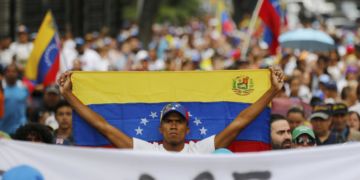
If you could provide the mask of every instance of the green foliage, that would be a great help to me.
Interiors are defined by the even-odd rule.
[[[166,22],[170,22],[176,24],[183,24],[191,18],[193,17],[197,17],[200,13],[200,8],[199,10],[200,4],[199,0],[161,0],[161,3],[158,14],[156,18],[156,22],[160,22],[161,23]]]
[[[135,2],[137,1],[132,1],[132,3],[128,4],[125,6],[124,5],[123,12],[123,17],[125,20],[132,21],[136,21],[137,19],[137,7]]]
[[[155,18],[155,21],[161,23],[166,22],[170,22],[172,23],[181,25],[185,23],[191,18],[200,15],[200,0],[160,0],[156,1],[161,4],[158,10],[157,14]],[[137,1],[128,1],[130,2],[126,2],[122,12],[124,20],[134,21],[138,18],[137,15],[138,15],[137,10]]]

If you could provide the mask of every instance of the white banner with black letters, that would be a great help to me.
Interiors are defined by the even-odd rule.
[[[74,147],[70,147],[4,140],[0,140],[0,170],[5,172],[11,168],[23,164],[28,165],[40,171],[46,179],[53,180],[75,179],[80,180],[105,180],[109,179],[128,180],[210,180],[212,179],[221,180],[305,180],[317,179],[336,180],[356,180],[360,179],[360,143],[356,143],[341,145],[336,145],[306,149],[278,151],[255,153],[229,154],[188,155],[175,153],[163,153],[143,152],[128,150]]]

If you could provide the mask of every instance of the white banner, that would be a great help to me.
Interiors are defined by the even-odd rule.
[[[356,180],[360,179],[360,143],[355,143],[343,145],[336,145],[306,149],[290,150],[255,153],[231,154],[222,154],[190,155],[174,153],[163,153],[143,152],[128,150],[93,148],[70,147],[4,140],[0,140],[0,170],[5,171],[18,165],[25,164],[29,165],[39,170],[47,180],[69,180],[73,179],[82,180],[105,180],[109,179],[126,180],[148,180],[152,179],[159,180],[209,180],[213,179],[220,180],[302,180],[309,180],[314,179],[319,180]]]

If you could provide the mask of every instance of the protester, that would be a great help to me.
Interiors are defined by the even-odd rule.
[[[60,101],[57,106],[55,110],[55,118],[59,125],[59,127],[54,133],[54,138],[55,144],[70,145],[74,144],[73,143],[72,130],[72,109],[70,105],[65,101]]]
[[[305,115],[304,111],[302,107],[295,106],[295,107],[290,108],[287,113],[287,119],[289,123],[291,132],[297,127],[304,124],[306,121]]]
[[[55,131],[58,127],[57,121],[55,119],[55,109],[61,98],[59,87],[57,85],[53,84],[46,87],[43,93],[43,96],[40,102],[40,105],[35,109],[31,108],[33,107],[28,107],[32,109],[31,114],[29,114],[29,118],[31,122],[37,122],[46,125],[50,126]]]
[[[315,106],[313,112],[310,117],[311,124],[315,135],[316,135],[316,144],[319,145],[325,145],[332,144],[341,143],[341,140],[337,138],[334,133],[331,133],[331,120],[330,116],[331,110],[331,105],[327,105],[323,104],[325,105],[319,105]]]
[[[47,126],[37,123],[28,123],[18,128],[13,136],[13,139],[18,140],[35,142],[51,144],[53,143],[53,136],[51,130]]]
[[[309,127],[305,126],[299,126],[293,130],[292,135],[292,141],[294,145],[294,148],[298,148],[311,147],[316,146],[316,142],[315,137],[316,139],[314,132]]]
[[[336,134],[341,140],[341,142],[356,141],[360,141],[360,132],[352,129],[347,125],[348,119],[349,118],[348,109],[346,105],[342,103],[337,103],[332,106],[332,132]]]
[[[11,64],[5,68],[4,72],[4,79],[5,79],[2,83],[4,89],[5,103],[5,112],[3,118],[0,119],[0,130],[5,132],[11,134],[15,132],[17,128],[26,123],[26,118],[25,114],[26,106],[26,101],[28,96],[28,92],[26,88],[20,80],[18,80],[19,70],[15,64]]]
[[[356,131],[360,131],[360,116],[357,112],[353,111],[350,111],[349,114],[348,123],[347,123],[350,128]]]
[[[10,46],[11,53],[12,51],[15,58],[15,61],[19,66],[21,70],[25,67],[31,52],[33,48],[33,43],[30,41],[28,29],[25,25],[19,25],[17,28],[17,41],[12,43]]]
[[[291,138],[292,140],[290,127],[288,122],[284,116],[276,114],[275,114],[271,116],[270,124],[271,128],[271,141],[272,149],[274,150],[283,149],[287,149],[291,148],[292,145]]]
[[[283,72],[278,68],[270,68],[271,74],[271,88],[267,91],[254,103],[242,112],[222,131],[219,134],[211,136],[195,143],[191,141],[189,144],[185,144],[185,137],[188,132],[189,134],[188,119],[188,113],[182,105],[178,103],[170,103],[163,108],[161,117],[160,118],[160,132],[163,136],[163,141],[161,145],[154,143],[153,144],[136,138],[131,138],[118,129],[110,125],[106,120],[86,106],[73,94],[71,90],[72,86],[70,76],[71,78],[71,73],[69,72],[62,74],[58,81],[62,95],[72,106],[77,113],[91,125],[104,135],[115,147],[122,148],[132,148],[136,150],[170,151],[186,153],[210,153],[219,148],[224,148],[230,145],[230,144],[237,136],[267,105],[282,87],[284,78]]]

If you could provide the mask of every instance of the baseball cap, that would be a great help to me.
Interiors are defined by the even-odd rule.
[[[310,117],[310,120],[317,118],[320,118],[326,120],[324,119],[328,119],[331,111],[330,106],[325,104],[321,104],[323,105],[316,105],[314,108],[312,113]]]
[[[17,33],[28,33],[28,28],[24,25],[19,25],[17,28]]]
[[[332,90],[337,91],[337,85],[335,81],[331,80],[329,82],[325,83],[325,87],[329,90]]]
[[[329,75],[325,74],[323,74],[319,76],[319,82],[325,84],[327,83],[331,80]]]
[[[313,131],[313,130],[306,126],[302,125],[297,127],[293,130],[292,135],[292,139],[293,141],[299,137],[300,135],[305,134],[306,134],[315,139],[315,135]]]
[[[186,121],[189,121],[189,114],[185,107],[178,103],[170,103],[166,105],[165,105],[162,110],[161,112],[160,121],[162,121],[163,117],[165,117],[168,113],[172,112],[176,112],[180,114]]]
[[[347,114],[348,112],[348,108],[345,104],[341,103],[335,103],[337,104],[332,105],[332,109],[330,110],[332,110],[332,114],[334,115],[339,114]]]
[[[50,85],[46,87],[45,92],[46,93],[54,93],[58,95],[60,95],[60,91],[57,85]]]

